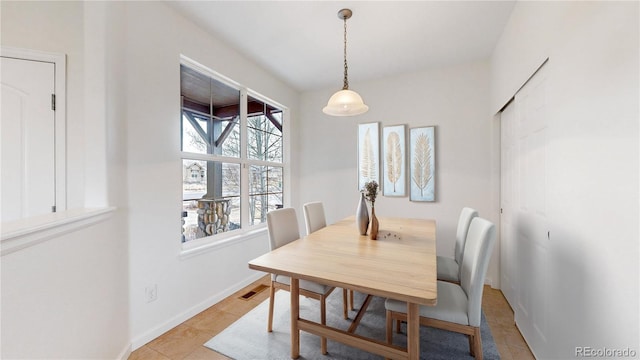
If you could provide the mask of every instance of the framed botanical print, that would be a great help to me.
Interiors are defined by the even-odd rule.
[[[384,196],[406,196],[406,160],[405,162],[406,154],[405,131],[406,125],[398,125],[394,126],[385,126],[383,129],[383,181],[382,188]]]
[[[410,128],[410,201],[435,201],[435,127]]]
[[[360,124],[358,126],[358,188],[361,192],[364,188],[366,183],[370,181],[375,181],[380,185],[379,172],[380,167],[379,152],[379,122],[372,123]]]

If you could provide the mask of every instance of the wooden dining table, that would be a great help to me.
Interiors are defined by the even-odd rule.
[[[392,359],[420,359],[419,305],[435,305],[437,301],[436,246],[436,225],[435,220],[379,217],[379,231],[377,240],[372,240],[366,235],[360,235],[353,216],[337,222],[250,261],[249,268],[290,277],[291,311],[291,359],[297,359],[300,354],[300,330]],[[354,290],[368,295],[407,301],[407,349],[398,347],[376,339],[371,339],[355,334],[353,328],[347,331],[300,318],[299,313],[299,279],[308,280],[331,286]]]

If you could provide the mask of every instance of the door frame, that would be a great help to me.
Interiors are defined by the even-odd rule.
[[[66,168],[66,55],[59,53],[53,53],[35,50],[1,46],[0,49],[0,57],[19,59],[23,60],[45,62],[54,64],[54,88],[56,100],[54,115],[54,139],[55,199],[56,212],[63,211],[67,209]]]

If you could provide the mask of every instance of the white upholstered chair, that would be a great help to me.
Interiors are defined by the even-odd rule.
[[[326,219],[324,210],[322,202],[317,201],[303,204],[303,209],[307,234],[310,234],[325,227],[326,225]],[[345,304],[343,308],[343,315],[344,319],[348,319],[347,302],[347,290],[343,288],[343,303]],[[351,296],[351,309],[353,309],[353,291],[350,292]]]
[[[296,211],[292,208],[285,208],[271,211],[267,214],[267,221],[270,245],[270,250],[274,250],[300,238]],[[321,324],[326,324],[326,297],[335,289],[333,287],[301,279],[299,282],[300,294],[307,297],[319,300],[320,304]],[[275,289],[282,289],[290,292],[290,278],[286,276],[280,275],[272,274],[272,278],[270,290],[269,314],[267,331],[271,332],[272,328],[275,294]],[[321,336],[321,349],[323,354],[327,353],[327,339]]]
[[[460,279],[460,265],[462,262],[463,252],[469,227],[473,218],[478,217],[478,212],[471,208],[466,207],[462,209],[457,226],[456,239],[454,253],[454,258],[441,256],[437,256],[437,279],[450,282],[459,283]]]
[[[441,281],[437,282],[438,301],[436,306],[420,306],[420,324],[423,325],[461,333],[468,335],[471,355],[478,360],[482,360],[482,344],[480,332],[482,297],[486,272],[496,238],[496,232],[494,224],[482,218],[476,217],[471,222],[462,260],[460,275],[460,284]],[[385,303],[386,313],[386,326],[387,342],[392,343],[392,321],[406,321],[406,302],[388,299]]]
[[[317,201],[303,204],[303,209],[307,234],[314,232],[326,226],[326,221],[325,214],[322,202]]]

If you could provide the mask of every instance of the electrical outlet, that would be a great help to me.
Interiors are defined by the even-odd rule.
[[[153,284],[148,286],[145,288],[145,298],[147,303],[153,302],[153,301],[157,300],[158,293],[157,292],[157,284]]]

